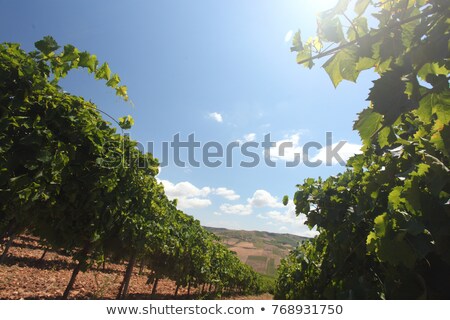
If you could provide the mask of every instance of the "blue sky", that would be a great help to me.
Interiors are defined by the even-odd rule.
[[[296,151],[311,140],[326,145],[326,132],[332,132],[334,144],[341,140],[349,141],[341,153],[345,157],[357,151],[361,139],[351,129],[357,113],[367,105],[365,99],[374,76],[371,72],[361,74],[357,84],[346,82],[335,89],[319,62],[316,68],[309,70],[295,64],[295,55],[289,51],[292,32],[300,28],[305,39],[315,32],[315,14],[334,5],[333,0],[271,1],[258,0],[196,1],[79,1],[75,2],[3,0],[0,23],[0,42],[19,42],[25,50],[32,50],[34,42],[50,34],[62,45],[69,43],[95,54],[101,62],[106,61],[128,87],[133,106],[123,102],[108,88],[84,72],[76,71],[62,82],[64,89],[93,101],[103,110],[117,118],[129,114],[135,118],[135,125],[130,131],[131,136],[145,145],[150,141],[154,142],[156,157],[161,157],[161,142],[172,140],[177,133],[184,142],[191,133],[201,145],[215,140],[224,146],[234,141],[249,141],[262,142],[264,135],[270,133],[274,142],[291,141]],[[165,185],[168,196],[179,198],[180,208],[210,226],[311,235],[307,227],[302,224],[304,217],[295,217],[292,204],[286,207],[280,205],[283,195],[293,196],[295,185],[308,177],[329,176],[345,169],[340,165],[309,167],[302,165],[286,169],[285,162],[289,155],[271,157],[278,165],[274,168],[265,166],[261,148],[256,151],[261,157],[261,163],[253,168],[240,168],[239,161],[248,159],[234,151],[232,167],[209,168],[205,166],[180,168],[172,164],[163,168],[158,177]],[[322,153],[311,148],[310,157],[316,160]],[[196,160],[202,160],[199,150],[195,154]]]

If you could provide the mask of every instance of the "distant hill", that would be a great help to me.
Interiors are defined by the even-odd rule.
[[[274,276],[277,268],[280,263],[281,259],[288,255],[289,251],[308,238],[289,234],[281,234],[262,231],[255,231],[233,230],[222,228],[205,227],[206,229],[220,237],[222,241],[230,250],[235,252],[241,261],[251,266],[256,271],[264,275]]]

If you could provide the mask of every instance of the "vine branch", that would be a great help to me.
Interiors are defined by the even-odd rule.
[[[352,46],[358,43],[361,39],[366,38],[370,38],[374,39],[379,36],[384,32],[393,28],[398,27],[410,22],[424,17],[437,12],[439,8],[436,7],[431,10],[422,12],[423,13],[408,18],[391,24],[390,26],[384,28],[380,28],[376,34],[372,35],[368,34],[362,37],[346,43],[334,48],[319,53],[309,58],[304,59],[297,62],[299,64],[307,63],[320,58],[331,55],[338,51]]]

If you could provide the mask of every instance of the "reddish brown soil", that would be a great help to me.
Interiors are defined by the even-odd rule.
[[[44,250],[38,239],[28,236],[22,236],[14,241],[8,256],[0,267],[0,299],[60,299],[70,278],[74,264],[71,258],[52,251],[47,252],[43,261],[39,260]],[[93,268],[86,272],[79,274],[70,295],[70,299],[115,299],[125,271],[126,264],[119,264],[107,263],[105,270]],[[187,288],[180,288],[177,296],[174,296],[175,288],[175,283],[167,279],[161,279],[158,284],[156,296],[151,296],[152,285],[146,285],[148,270],[144,269],[142,276],[138,274],[138,268],[134,268],[127,299],[197,299],[212,298],[200,295],[200,288],[191,288],[191,296],[187,296]],[[223,299],[240,299],[244,300],[253,299],[272,299],[272,295],[264,294],[257,296],[239,296],[223,297]]]

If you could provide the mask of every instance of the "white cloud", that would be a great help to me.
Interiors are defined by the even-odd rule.
[[[260,189],[255,191],[252,197],[247,199],[247,204],[238,204],[234,205],[226,203],[220,206],[220,211],[226,214],[245,215],[249,215],[253,213],[254,208],[260,208],[265,207],[276,208],[283,207],[283,204],[276,198],[272,196],[269,192],[265,190]]]
[[[213,203],[207,197],[211,195],[216,195],[231,201],[239,199],[240,197],[234,190],[223,187],[216,188],[206,187],[199,188],[187,181],[183,181],[175,184],[167,180],[158,180],[164,185],[165,193],[169,199],[178,199],[178,206],[181,210],[191,208],[203,208],[211,205]],[[221,211],[216,213],[221,214]]]
[[[293,162],[298,154],[302,158],[302,148],[299,144],[300,138],[300,133],[298,132],[285,137],[286,138],[282,140],[276,141],[274,147],[270,148],[270,156],[272,160],[281,160],[289,162]]]
[[[250,142],[255,141],[256,137],[256,133],[248,133],[243,136],[243,140],[241,139],[237,139],[234,141],[239,143],[240,146],[246,142]]]
[[[270,211],[265,214],[266,217],[272,220],[276,223],[288,224],[294,226],[299,226],[303,225],[306,220],[305,216],[303,215],[299,215],[298,217],[294,214],[293,214],[288,210],[284,212],[276,211]]]
[[[291,39],[293,35],[293,30],[289,30],[285,35],[284,40],[285,42],[289,42]]]
[[[236,194],[236,193],[234,190],[228,189],[224,187],[221,187],[213,189],[213,193],[226,199],[231,201],[236,200],[240,198],[240,195]]]
[[[167,180],[161,180],[164,186],[166,195],[170,198],[189,197],[205,197],[211,193],[211,188],[207,187],[202,188],[198,188],[189,182],[185,181],[174,184]]]
[[[209,199],[205,198],[213,191],[209,187],[199,188],[195,186],[189,182],[185,181],[175,184],[167,180],[161,180],[161,183],[163,183],[166,195],[170,199],[178,199],[178,203],[177,207],[182,210],[194,208],[202,208],[210,206],[212,203]]]
[[[195,198],[178,198],[178,203],[177,207],[181,210],[189,209],[194,208],[202,208],[210,206],[212,203],[209,199]]]
[[[320,233],[317,230],[313,229],[311,230],[307,230],[297,233],[297,235],[298,235],[311,238],[316,236]]]
[[[221,114],[217,112],[212,112],[214,113],[209,113],[209,118],[210,118],[217,122],[221,123],[223,122],[223,118]]]
[[[250,215],[252,212],[252,207],[249,205],[240,204],[234,205],[229,204],[225,203],[227,204],[222,204],[220,207],[220,209],[223,213],[237,215]]]
[[[356,144],[354,144],[346,142],[339,150],[338,148],[337,154],[341,157],[343,161],[347,162],[349,158],[356,154],[360,154],[362,152],[361,149],[362,145]],[[324,165],[326,162],[327,147],[325,147],[319,150],[319,151],[310,161],[314,162],[319,160],[322,161]],[[332,160],[332,165],[334,165],[339,164],[337,160],[333,157]],[[330,151],[334,149],[339,144],[337,143],[333,143]]]
[[[304,222],[306,221],[306,216],[301,213],[298,217],[295,213],[295,206],[291,200],[287,205],[285,210],[275,210],[269,211],[257,217],[262,219],[269,220],[275,225],[282,225],[287,226],[287,225],[296,227],[296,228],[304,226]]]
[[[246,142],[254,141],[256,137],[256,134],[254,133],[249,133],[245,135],[244,134],[244,138]]]
[[[247,200],[249,205],[253,207],[270,207],[274,208],[278,207],[282,207],[283,205],[278,199],[272,196],[268,191],[260,189],[255,191],[252,197]]]
[[[279,231],[281,232],[285,232],[289,229],[287,227],[283,226],[279,228]]]
[[[270,148],[270,156],[271,160],[275,161],[279,160],[289,162],[297,162],[299,156],[302,161],[304,160],[303,147],[300,143],[301,132],[297,132],[287,136],[282,140],[276,141],[274,147]],[[356,154],[360,154],[362,145],[345,142],[345,143],[341,148],[337,149],[336,148],[340,142],[332,144],[330,150],[337,150],[337,154],[342,158],[344,162],[347,162],[349,158]],[[312,147],[308,155],[309,161],[313,162],[322,161],[322,165],[326,165],[327,147],[323,147],[314,155],[310,154],[318,150]],[[333,156],[331,165],[336,165],[340,163]]]

